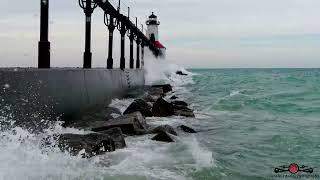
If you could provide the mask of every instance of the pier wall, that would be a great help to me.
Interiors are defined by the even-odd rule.
[[[1,85],[0,98],[0,105],[10,107],[8,108],[14,107],[16,112],[25,108],[29,110],[31,105],[33,108],[42,109],[58,114],[69,114],[78,113],[95,106],[104,105],[111,102],[112,99],[118,97],[123,97],[129,89],[135,89],[143,86],[145,82],[144,75],[144,70],[140,69],[130,69],[126,70],[114,69],[93,69],[71,68],[57,68],[47,69],[25,68],[20,68],[16,69],[12,68],[0,68],[0,81]]]

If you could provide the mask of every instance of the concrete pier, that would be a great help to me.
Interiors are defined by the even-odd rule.
[[[26,68],[0,68],[0,78],[1,86],[0,97],[1,105],[4,106],[15,107],[15,109],[23,108],[30,105],[40,109],[46,108],[45,112],[49,110],[58,115],[63,114],[69,115],[85,111],[91,107],[95,107],[108,103],[114,98],[124,96],[126,92],[130,89],[138,88],[143,86],[145,82],[144,75],[144,70],[140,69],[121,70],[119,69],[93,69],[71,68],[54,68],[48,69]],[[34,106],[37,102],[38,106]]]

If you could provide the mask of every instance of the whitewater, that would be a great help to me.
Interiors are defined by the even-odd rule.
[[[197,135],[185,135],[177,138],[175,143],[170,144],[155,142],[151,140],[152,136],[148,135],[137,137],[126,137],[127,148],[119,150],[89,159],[84,159],[79,156],[74,157],[54,146],[55,141],[51,138],[52,146],[43,146],[43,139],[58,134],[72,133],[75,134],[87,134],[91,132],[71,128],[66,128],[62,127],[62,122],[58,121],[54,122],[47,122],[50,120],[42,119],[39,123],[46,124],[46,128],[40,131],[34,131],[35,127],[20,127],[15,124],[16,120],[7,115],[0,117],[2,125],[6,125],[0,133],[0,180],[31,179],[29,180],[46,179],[131,179],[161,179],[165,180],[172,179],[191,179],[190,173],[197,172],[204,168],[214,167],[214,160],[211,152],[199,143]],[[176,65],[168,64],[168,62],[150,59],[145,65],[146,75],[146,85],[150,85],[156,83],[171,83],[174,87],[175,95],[183,94],[189,91],[182,86],[189,84],[193,84],[192,73],[187,71],[183,68]],[[196,124],[201,123],[196,119],[192,118],[174,117],[168,118],[148,118],[147,121],[152,125],[161,125],[168,124],[173,126],[177,126],[183,124]],[[114,99],[110,106],[117,108],[122,112],[132,103],[134,99]],[[191,74],[185,77],[180,77],[174,73],[178,70]]]
[[[315,179],[320,173],[319,169],[320,155],[320,125],[320,69],[188,69],[162,61],[149,60],[145,63],[147,85],[160,82],[173,84],[174,95],[189,103],[191,108],[195,110],[195,118],[176,117],[158,118],[147,118],[148,123],[152,125],[161,125],[168,124],[174,127],[184,124],[197,130],[198,134],[183,134],[177,137],[176,142],[169,144],[151,141],[152,135],[148,135],[136,137],[126,137],[127,148],[88,159],[71,156],[67,153],[63,153],[54,146],[43,146],[42,139],[51,135],[67,133],[86,134],[91,132],[70,128],[63,128],[60,121],[49,122],[43,119],[32,128],[17,125],[18,120],[10,118],[10,114],[5,115],[0,111],[1,126],[0,139],[0,179],[10,180],[21,179],[69,179],[145,180],[209,180],[213,179],[232,180],[255,180],[276,179],[274,169],[281,166],[288,166],[293,163],[313,168],[314,172],[310,174],[301,173],[298,175],[315,175],[305,179]],[[122,113],[134,99],[114,99],[109,106],[118,108]],[[178,69],[190,75],[182,76],[174,74]],[[34,131],[34,128],[46,127],[41,131]],[[167,99],[173,95],[169,93]],[[2,107],[7,111],[9,107]],[[297,179],[293,177],[286,179]]]

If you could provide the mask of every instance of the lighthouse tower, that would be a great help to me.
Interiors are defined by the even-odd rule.
[[[152,12],[152,13],[149,17],[146,23],[147,25],[147,38],[148,36],[150,40],[153,41],[157,49],[158,48],[161,52],[161,57],[164,58],[165,58],[166,52],[166,47],[164,45],[163,46],[159,40],[159,32],[158,28],[160,24],[161,23],[157,20],[157,16]]]

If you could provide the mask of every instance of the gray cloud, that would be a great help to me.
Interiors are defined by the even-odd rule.
[[[145,0],[133,1],[125,0],[126,5],[132,6],[132,15],[138,16],[142,23],[153,10],[159,17],[161,22],[160,31],[160,38],[168,48],[168,60],[178,64],[194,67],[284,67],[320,67],[319,54],[317,50],[319,46],[319,41],[320,24],[316,22],[320,14],[318,10],[320,1],[316,0],[207,0],[200,1],[188,0]],[[2,5],[0,9],[0,50],[1,66],[35,66],[37,54],[37,45],[39,29],[39,2],[35,0],[17,2],[10,0],[0,0]],[[84,16],[82,11],[78,6],[77,0],[70,1],[60,0],[50,0],[50,16],[52,23],[50,27],[50,38],[52,45],[53,65],[58,66],[81,66],[83,46],[84,24]],[[107,31],[103,24],[103,13],[99,9],[94,13],[93,36],[94,66],[105,66]],[[118,41],[116,39],[115,60],[119,57],[118,51],[119,47]]]

